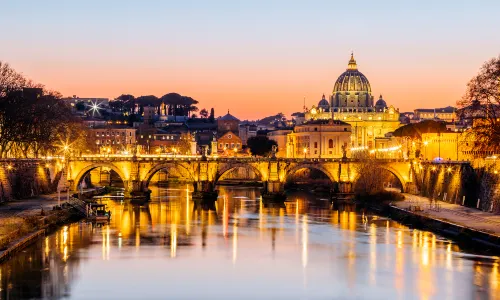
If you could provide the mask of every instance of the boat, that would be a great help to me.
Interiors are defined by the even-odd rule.
[[[111,211],[107,210],[106,209],[106,204],[104,204],[90,203],[89,206],[88,211],[88,215],[87,219],[94,222],[106,222],[110,220],[111,216]]]

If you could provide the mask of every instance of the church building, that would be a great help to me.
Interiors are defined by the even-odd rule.
[[[324,95],[318,104],[305,112],[305,120],[327,120],[331,119],[343,121],[351,125],[352,133],[349,147],[362,147],[375,148],[375,138],[382,137],[386,134],[395,130],[400,126],[399,117],[399,110],[392,106],[388,106],[382,96],[374,103],[374,99],[369,81],[358,69],[356,61],[352,53],[346,71],[340,75],[336,81],[331,95],[328,101]]]

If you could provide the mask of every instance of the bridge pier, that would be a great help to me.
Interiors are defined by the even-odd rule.
[[[216,201],[218,196],[218,192],[215,188],[215,184],[213,182],[206,180],[202,181],[198,181],[193,184],[194,188],[194,192],[192,194],[192,198],[195,202],[203,204],[212,204]]]
[[[264,202],[284,202],[286,199],[286,195],[284,191],[284,184],[278,181],[265,181],[264,184],[261,195]]]

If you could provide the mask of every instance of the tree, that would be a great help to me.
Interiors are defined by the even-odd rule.
[[[214,108],[211,108],[209,119],[211,123],[212,122],[213,123],[215,121]]]
[[[116,100],[120,100],[124,102],[131,101],[135,100],[135,97],[133,95],[129,94],[124,94],[120,95],[120,96],[116,98]]]
[[[384,183],[391,182],[391,174],[386,170],[380,167],[380,163],[374,158],[371,158],[367,152],[365,155],[362,155],[356,159],[358,159],[358,163],[354,167],[358,176],[358,178],[354,187],[354,192],[358,195],[364,196],[368,195],[372,195],[384,191]]]
[[[204,108],[200,111],[200,116],[205,119],[208,118],[209,114],[207,110]]]
[[[75,107],[77,111],[83,111],[85,110],[85,106],[84,102],[80,101],[76,103]]]
[[[174,118],[177,116],[190,116],[191,112],[199,111],[195,104],[198,104],[198,101],[191,98],[192,97],[183,96],[179,94],[175,93],[169,93],[164,95],[160,99],[164,104],[168,105],[168,114],[174,116]]]
[[[277,144],[274,140],[270,140],[267,136],[254,136],[256,137],[252,137],[247,140],[247,144],[251,151],[252,155],[261,156],[268,156],[272,149],[273,145],[277,146]]]
[[[61,141],[72,138],[70,131],[81,122],[73,117],[70,107],[60,99],[62,95],[55,91],[46,90],[43,85],[35,83],[25,78],[5,64],[1,63],[0,68],[0,157],[38,157],[42,155],[56,154],[57,146]]]
[[[425,120],[418,123],[410,124],[400,127],[394,131],[393,135],[397,137],[408,137],[417,139],[421,139],[422,133],[435,133],[446,132],[447,130],[445,122],[439,121],[429,120]]]
[[[474,141],[474,150],[486,153],[500,153],[500,56],[484,63],[479,73],[469,81],[466,92],[459,104],[461,108],[460,114],[462,118],[471,118],[473,122],[472,130],[469,133],[472,137]]]
[[[193,138],[193,136],[189,133],[182,133],[179,140],[177,141],[176,145],[177,153],[182,154],[191,154],[191,142]]]

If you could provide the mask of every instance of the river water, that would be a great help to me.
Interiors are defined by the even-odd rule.
[[[57,299],[303,299],[500,299],[500,258],[466,253],[451,241],[426,231],[414,230],[394,221],[369,213],[365,215],[350,207],[332,208],[327,201],[298,194],[290,197],[286,205],[267,207],[260,202],[258,189],[221,187],[215,210],[205,210],[194,205],[186,185],[165,188],[153,188],[152,201],[147,205],[135,206],[117,199],[103,200],[113,212],[109,225],[98,226],[82,222],[66,226],[28,248],[0,266],[0,299],[30,299],[34,298]]]

